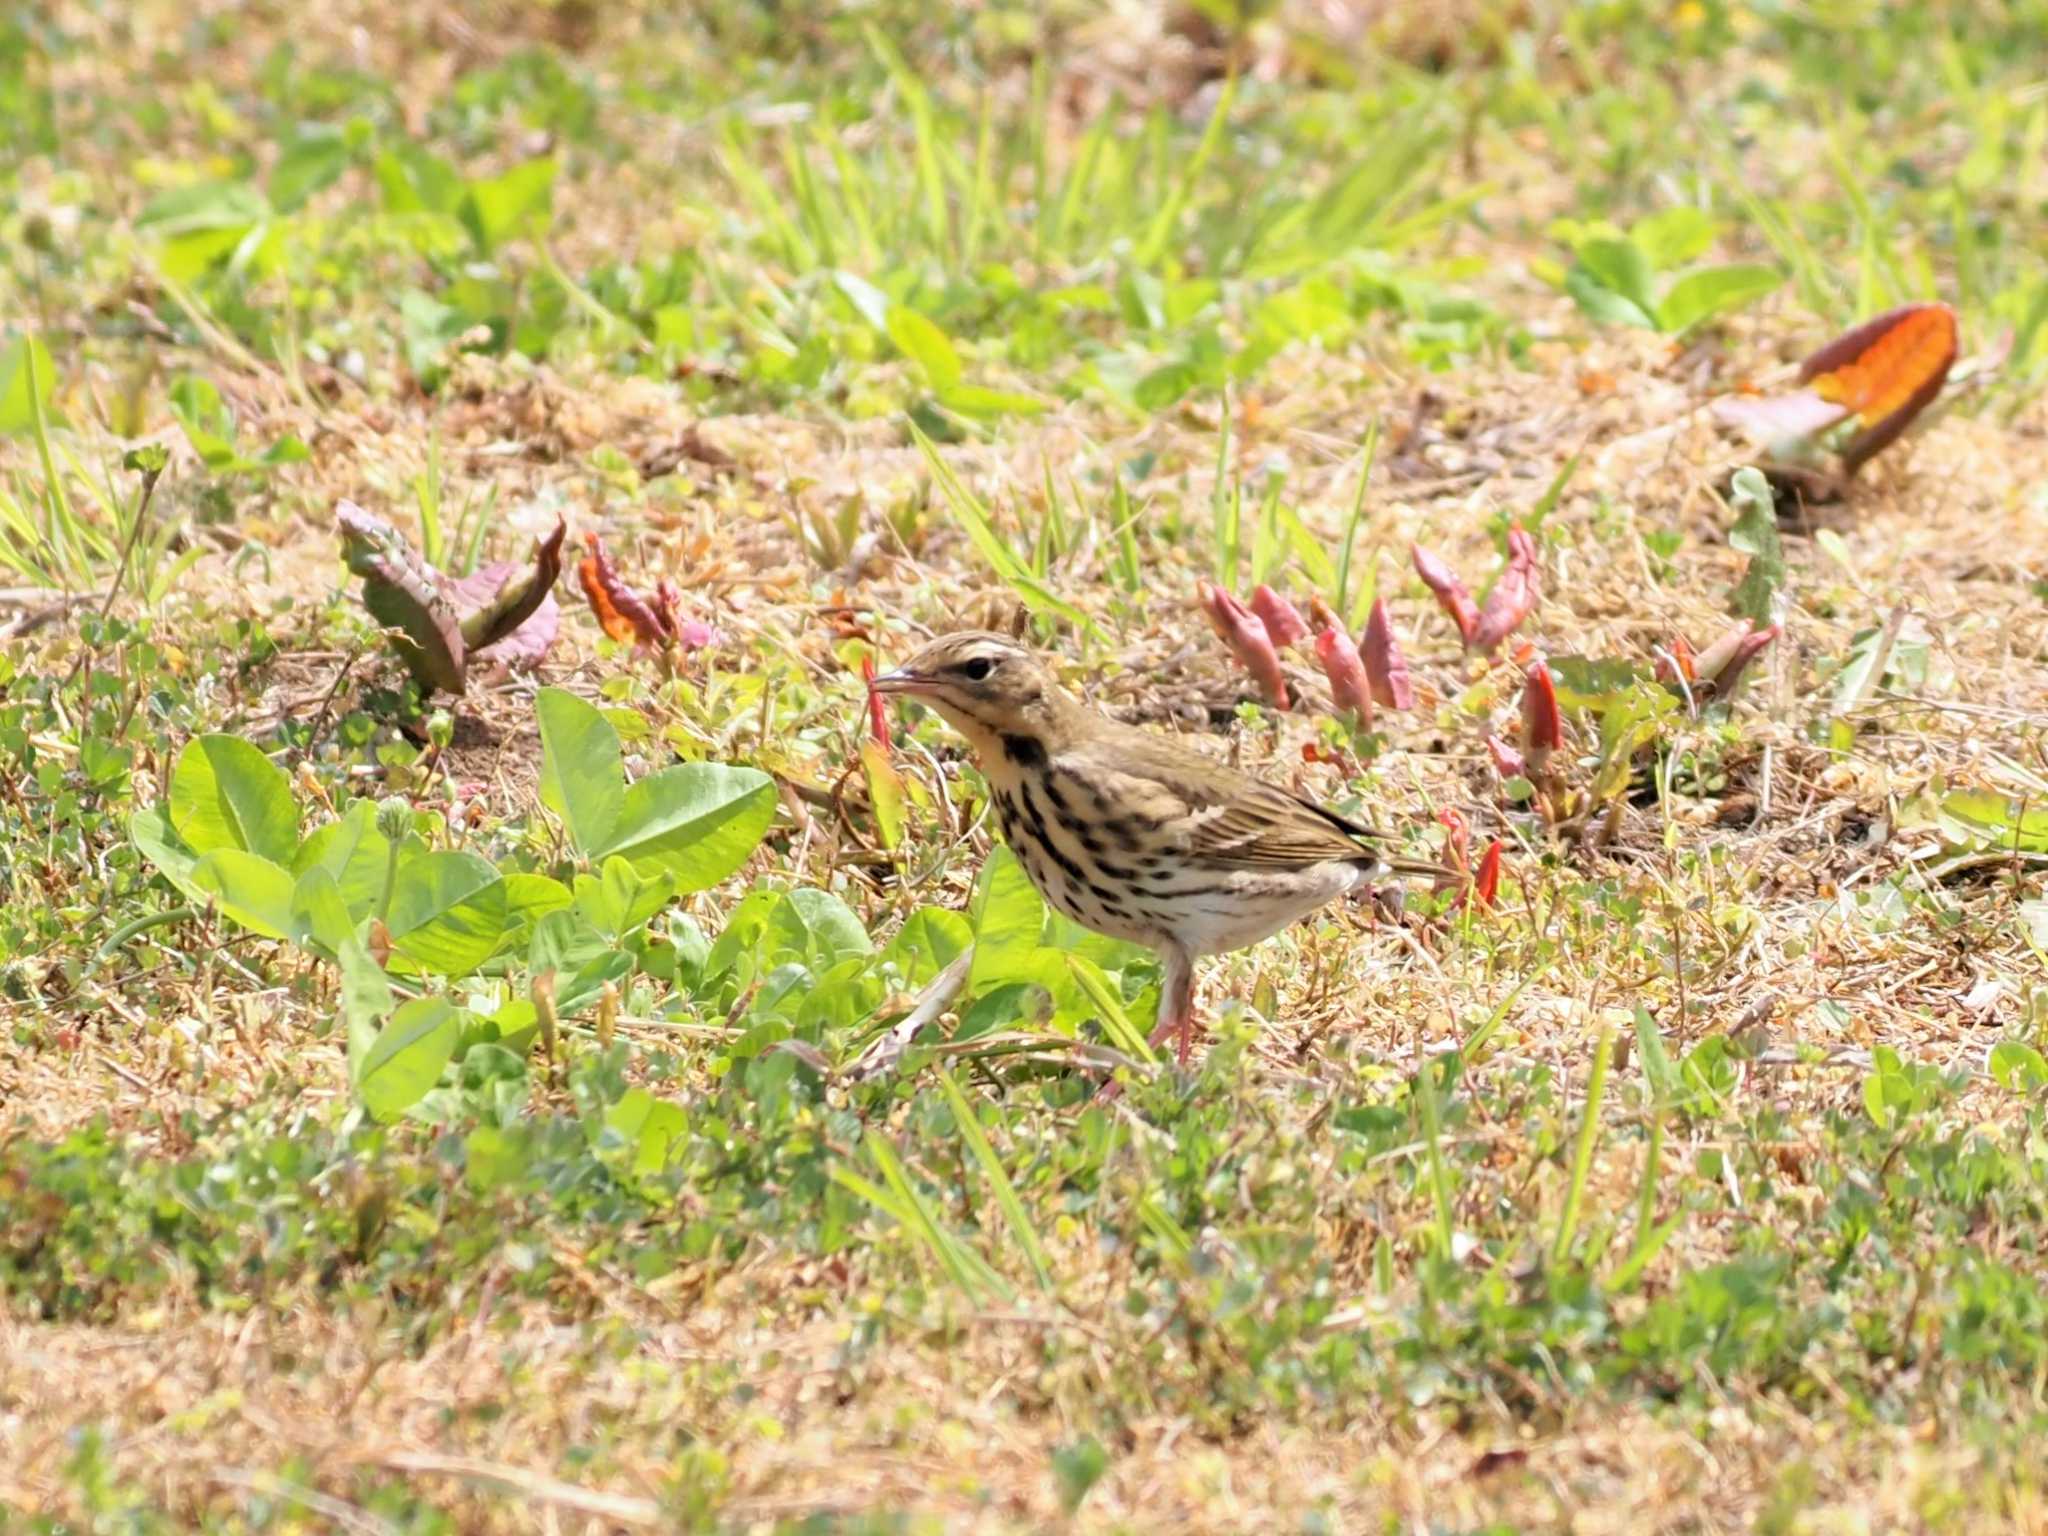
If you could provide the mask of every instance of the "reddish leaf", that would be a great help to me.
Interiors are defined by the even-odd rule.
[[[489,658],[514,666],[531,668],[543,660],[559,636],[560,608],[552,592],[544,592],[540,603],[514,628],[487,643]],[[448,590],[459,605],[490,602],[525,569],[510,562],[491,562],[468,576],[448,583]],[[484,648],[472,647],[473,656]]]
[[[1228,591],[1202,582],[1197,593],[1211,624],[1239,661],[1250,672],[1270,705],[1285,710],[1290,704],[1279,657],[1268,632],[1258,618]]]
[[[1496,902],[1502,869],[1503,847],[1498,838],[1491,840],[1480,860],[1473,882],[1473,893],[1480,907],[1492,908]]]
[[[1539,661],[1527,669],[1522,701],[1522,746],[1528,765],[1535,775],[1546,772],[1551,756],[1563,743],[1563,724],[1554,680],[1548,667]]]
[[[1538,600],[1540,556],[1533,537],[1516,525],[1508,533],[1508,563],[1494,586],[1472,632],[1467,636],[1468,647],[1489,654],[1533,612]]]
[[[1315,638],[1315,650],[1330,685],[1334,703],[1339,712],[1354,716],[1360,729],[1370,729],[1373,705],[1370,683],[1363,662],[1348,635],[1339,627],[1332,626],[1322,630]]]
[[[1527,762],[1520,751],[1496,735],[1489,734],[1485,739],[1485,746],[1499,775],[1504,779],[1526,777],[1528,772]]]
[[[1374,701],[1385,707],[1400,710],[1413,709],[1415,700],[1413,685],[1403,652],[1394,633],[1384,599],[1376,599],[1372,607],[1360,653],[1366,669]]]
[[[496,563],[464,579],[445,584],[463,613],[462,633],[471,653],[501,644],[548,603],[561,569],[562,548],[566,534],[566,523],[558,519],[557,527],[547,539],[535,542],[533,565],[523,571],[509,563]],[[486,585],[485,572],[493,573],[495,580]],[[523,644],[531,646],[532,636]]]
[[[388,522],[343,499],[336,508],[348,568],[363,579],[362,601],[379,624],[398,632],[395,644],[415,680],[429,692],[437,688],[456,695],[465,691],[467,650],[458,614],[437,573]]]
[[[889,748],[891,742],[886,703],[882,695],[874,690],[873,683],[876,675],[873,657],[869,655],[862,658],[861,667],[863,677],[868,686],[867,701],[869,720],[869,732],[871,740],[885,751]]]
[[[1724,636],[1700,656],[1697,667],[1700,682],[1710,687],[1713,699],[1725,701],[1733,698],[1739,687],[1742,676],[1752,661],[1773,643],[1782,632],[1777,624],[1752,632],[1746,619],[1739,628]]]
[[[1842,449],[1844,471],[1853,474],[1859,466],[1898,438],[1941,390],[1956,360],[1958,331],[1955,312],[1944,303],[1909,305],[1887,312],[1837,338],[1807,359],[1798,377],[1822,399],[1853,412],[1865,430]]]
[[[1469,867],[1469,849],[1470,835],[1469,826],[1463,814],[1454,808],[1446,808],[1438,813],[1438,821],[1448,829],[1446,849],[1447,862],[1452,869],[1462,875]]]
[[[1309,635],[1309,627],[1295,607],[1268,585],[1262,584],[1253,590],[1250,606],[1265,628],[1274,645],[1283,649],[1297,643]]]
[[[598,534],[591,532],[584,536],[589,553],[579,564],[579,579],[593,613],[607,636],[616,641],[632,640],[659,649],[675,636],[664,626],[662,613],[621,580]]]
[[[1411,559],[1419,576],[1435,595],[1440,605],[1456,624],[1462,640],[1469,648],[1479,621],[1479,613],[1468,589],[1441,558],[1416,543],[1411,545]]]

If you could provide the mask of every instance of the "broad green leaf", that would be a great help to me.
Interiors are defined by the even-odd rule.
[[[298,845],[298,815],[287,774],[250,742],[229,734],[207,734],[193,740],[181,751],[170,782],[170,822],[186,846],[199,855],[221,848],[253,852],[288,868],[294,861]]]
[[[883,951],[882,962],[895,967],[901,984],[908,989],[923,986],[939,974],[973,942],[973,930],[968,918],[960,912],[938,907],[924,907],[911,914]]]
[[[193,885],[217,898],[220,913],[263,937],[278,939],[292,938],[296,927],[293,904],[295,881],[288,870],[266,857],[237,848],[219,848],[199,858],[192,875]]]
[[[391,847],[377,827],[375,805],[367,799],[354,802],[339,818],[314,830],[305,840],[293,862],[294,873],[303,878],[317,869],[330,875],[352,921],[368,916],[382,895]]]
[[[635,1087],[628,1090],[604,1116],[604,1128],[621,1136],[633,1152],[633,1171],[643,1177],[660,1172],[666,1164],[672,1147],[688,1133],[688,1118],[681,1106],[671,1101],[657,1098],[644,1088]]]
[[[702,891],[733,873],[757,847],[773,820],[777,799],[773,780],[756,769],[718,764],[694,763],[670,767],[638,781],[627,790],[617,826],[597,853],[622,855],[641,871],[664,870],[675,877],[679,892]]]
[[[355,924],[337,882],[327,869],[317,866],[296,877],[291,907],[291,932],[295,941],[334,957],[355,934]]]
[[[1729,313],[1775,290],[1784,280],[1775,268],[1760,265],[1736,264],[1704,269],[1684,276],[1671,285],[1656,313],[1662,330],[1680,334],[1703,322]]]
[[[1669,272],[1698,259],[1713,243],[1717,227],[1711,217],[1699,209],[1691,206],[1677,206],[1648,216],[1636,222],[1629,230],[1629,241],[1639,247],[1653,271]]]
[[[0,352],[0,433],[21,434],[33,431],[39,415],[46,421],[51,418],[55,373],[50,353],[40,337],[29,335],[16,340]]]
[[[128,828],[131,840],[148,861],[182,894],[202,904],[209,896],[192,882],[192,872],[199,859],[177,836],[165,807],[157,806],[137,811],[129,817]]]
[[[390,1121],[421,1100],[434,1085],[453,1056],[460,1034],[460,1014],[444,997],[422,997],[403,1004],[393,1014],[353,1073],[358,1095],[372,1116],[381,1121]]]
[[[975,954],[969,988],[976,993],[992,983],[1018,974],[1020,966],[1039,953],[1047,907],[1013,852],[1005,845],[993,849],[980,874],[970,909]]]
[[[1587,315],[1599,323],[1632,325],[1654,329],[1657,309],[1651,270],[1642,250],[1629,240],[1590,240],[1579,246],[1576,262],[1566,277],[1566,291]]]
[[[586,858],[593,858],[610,844],[623,813],[626,793],[620,744],[616,730],[594,706],[566,690],[551,687],[540,689],[535,703],[543,749],[539,791],[543,803],[563,819],[575,848]]]
[[[535,922],[545,915],[569,906],[573,899],[570,889],[553,878],[529,872],[513,871],[504,874],[508,923],[517,926]]]
[[[310,197],[337,181],[349,165],[351,156],[347,145],[337,132],[303,134],[284,148],[271,172],[268,189],[271,201],[280,212],[290,212],[302,206]]]
[[[482,254],[491,255],[509,240],[545,229],[551,213],[551,195],[558,164],[550,157],[519,163],[500,176],[471,183],[460,205],[458,215]]]
[[[849,957],[871,955],[873,946],[864,926],[840,898],[828,892],[808,887],[799,887],[787,893],[772,913],[765,936],[773,960],[797,959],[814,972],[821,972]]]
[[[2048,806],[2032,805],[1991,791],[1959,790],[1946,793],[1939,804],[1945,834],[1962,846],[2011,851],[2048,852]]]
[[[449,976],[466,975],[496,952],[509,927],[505,886],[495,866],[468,852],[448,850],[417,854],[400,865],[387,925],[395,951],[426,972]]]
[[[2048,1087],[2048,1062],[2039,1050],[2021,1041],[2005,1040],[1994,1046],[1989,1055],[1988,1066],[1992,1077],[2011,1092],[2037,1094]]]
[[[340,991],[349,1060],[353,1077],[355,1066],[364,1060],[374,1043],[379,1023],[391,1012],[395,1000],[385,971],[373,960],[362,940],[351,936],[337,950],[340,979]]]
[[[599,875],[580,874],[576,878],[573,900],[577,911],[595,928],[616,939],[637,931],[676,894],[673,877],[663,872],[643,877],[626,858],[615,855],[605,859]]]
[[[412,143],[402,143],[378,156],[373,168],[388,211],[400,214],[434,213],[454,216],[460,206],[465,191],[460,175],[447,161]]]
[[[913,309],[897,304],[890,307],[887,319],[887,333],[891,341],[921,369],[928,387],[935,393],[943,394],[961,381],[963,370],[961,361],[951,341],[937,324]]]
[[[836,269],[831,275],[834,285],[840,290],[868,324],[878,332],[888,332],[890,302],[886,295],[872,284],[853,273]]]

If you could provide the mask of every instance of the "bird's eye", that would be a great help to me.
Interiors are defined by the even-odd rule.
[[[968,680],[978,682],[986,679],[990,674],[995,664],[993,659],[984,656],[974,658],[963,664],[960,670]]]

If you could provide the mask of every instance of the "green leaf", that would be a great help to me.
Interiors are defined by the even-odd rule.
[[[905,828],[904,795],[902,780],[890,759],[888,747],[868,738],[860,743],[859,752],[879,840],[885,850],[894,850],[902,843]]]
[[[137,811],[129,817],[128,827],[130,839],[149,862],[182,894],[203,905],[208,894],[193,883],[192,873],[198,861],[197,856],[178,839],[165,807],[157,806]]]
[[[1684,276],[1672,284],[1657,311],[1659,324],[1665,332],[1682,333],[1705,321],[1733,311],[1775,290],[1784,281],[1777,269],[1761,265],[1735,264],[1704,269]]]
[[[1994,1046],[1989,1054],[1988,1067],[1993,1078],[2008,1090],[2016,1093],[2037,1094],[2048,1087],[2048,1062],[2039,1051],[2032,1046],[2018,1040],[2004,1040]]]
[[[923,907],[912,913],[883,951],[882,962],[895,967],[901,984],[906,988],[920,988],[938,975],[973,942],[973,929],[967,917],[957,911],[936,907]]]
[[[975,954],[970,980],[970,990],[977,993],[996,982],[1021,974],[1021,966],[1038,953],[1046,915],[1046,906],[1015,855],[1005,844],[992,850],[983,867],[970,908]]]
[[[390,1121],[421,1100],[434,1085],[454,1054],[460,1035],[460,1015],[444,997],[422,997],[400,1006],[377,1036],[354,1073],[358,1095],[371,1115],[381,1121]]]
[[[395,951],[426,972],[450,976],[466,975],[496,952],[509,927],[504,883],[494,865],[472,853],[447,850],[417,854],[400,864],[387,925]]]
[[[551,214],[551,195],[558,164],[550,157],[519,163],[498,177],[470,183],[457,214],[481,253],[490,256],[511,239],[544,230]]]
[[[628,1090],[604,1116],[604,1126],[622,1137],[633,1150],[633,1171],[643,1177],[658,1173],[663,1169],[674,1145],[688,1133],[688,1118],[681,1106],[671,1101],[656,1098],[644,1088],[635,1087]]]
[[[1650,267],[1656,271],[1668,272],[1697,259],[1712,245],[1716,231],[1715,221],[1702,210],[1689,206],[1677,206],[1648,216],[1636,222],[1629,230],[1629,240],[1641,250]]]
[[[386,974],[370,955],[362,939],[351,936],[337,950],[340,975],[340,991],[349,1060],[352,1065],[363,1061],[374,1044],[378,1025],[392,1010],[395,999]]]
[[[2048,806],[2032,805],[1991,791],[1959,790],[1944,794],[1939,809],[1945,835],[1953,842],[1964,847],[2019,852],[2048,852]]]
[[[938,392],[939,403],[950,411],[979,419],[988,419],[1008,415],[1036,415],[1048,409],[1044,400],[1020,392],[995,389],[983,386],[963,383]]]
[[[1729,537],[1730,546],[1751,556],[1743,578],[1731,595],[1731,609],[1761,626],[1775,622],[1774,612],[1787,572],[1774,510],[1774,494],[1766,478],[1752,466],[1737,470],[1732,481],[1732,498],[1738,515]]]
[[[356,800],[338,819],[313,830],[300,848],[291,868],[302,880],[313,871],[324,871],[333,881],[352,921],[368,916],[382,895],[391,846],[376,826],[376,807],[370,800]]]
[[[200,855],[219,849],[236,849],[255,853],[289,868],[298,847],[298,814],[286,773],[251,743],[233,735],[211,734],[196,738],[182,750],[172,775],[169,798],[171,823],[187,848]]]
[[[789,892],[772,912],[764,937],[775,960],[795,959],[818,974],[846,959],[872,955],[872,943],[862,922],[838,896],[814,888],[800,887]]]
[[[312,133],[299,137],[284,148],[271,172],[268,191],[273,205],[281,212],[290,212],[300,207],[312,196],[337,181],[349,165],[351,156],[347,145],[338,133]]]
[[[679,892],[702,891],[733,873],[757,847],[773,820],[777,799],[773,781],[758,769],[693,762],[670,767],[638,781],[627,790],[616,827],[598,853],[623,855],[640,871],[665,870],[675,878]]]
[[[0,353],[0,433],[21,434],[33,431],[39,415],[44,421],[51,417],[55,373],[50,353],[40,337],[29,335],[19,339]]]
[[[664,873],[644,878],[625,858],[615,855],[604,859],[600,875],[578,874],[573,899],[576,910],[597,929],[616,939],[637,931],[676,894],[673,877]]]
[[[222,847],[201,857],[192,871],[193,885],[216,898],[222,914],[263,937],[278,939],[292,938],[297,927],[293,903],[295,882],[289,871],[269,858],[237,848]]]
[[[402,143],[379,155],[372,168],[388,211],[399,214],[433,213],[454,216],[460,208],[464,194],[463,180],[451,164],[416,144]]]
[[[615,729],[594,706],[566,690],[552,687],[540,689],[536,703],[543,753],[539,792],[543,803],[563,819],[575,848],[588,859],[609,845],[623,813],[626,795],[620,743]]]
[[[316,867],[296,877],[291,905],[291,934],[295,941],[335,957],[355,935],[355,925],[334,876],[324,868]]]
[[[1566,291],[1589,317],[1602,324],[1624,324],[1654,329],[1657,307],[1654,293],[1653,274],[1641,248],[1629,240],[1590,240],[1579,246],[1576,262],[1566,278]]]
[[[963,369],[959,356],[951,341],[939,326],[921,313],[900,304],[890,306],[887,317],[887,335],[900,351],[918,365],[933,392],[943,394],[961,381]]]

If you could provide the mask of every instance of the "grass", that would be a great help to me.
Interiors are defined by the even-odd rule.
[[[497,6],[487,18],[70,5],[0,23],[12,304],[0,354],[0,1526],[30,1530],[1222,1530],[2030,1530],[2048,1515],[2035,1449],[2047,1425],[2048,527],[2036,463],[2048,353],[2038,6],[1610,4],[1461,7],[1457,25],[1283,4],[1165,24],[1141,8]],[[1099,705],[1209,745],[1435,852],[1447,808],[1508,850],[1498,905],[1459,913],[1425,892],[1399,922],[1337,908],[1201,973],[1211,1049],[1185,1077],[1137,1048],[1156,1002],[1155,963],[1052,918],[990,837],[979,780],[933,719],[905,714],[872,751],[858,677],[934,629],[1020,617]],[[664,660],[601,636],[572,580],[540,681],[584,697],[543,742],[532,678],[473,657],[463,699],[419,700],[335,560],[341,496],[390,518],[450,571],[521,559],[560,514],[718,637]],[[1891,303],[1951,302],[1969,354],[2011,349],[1831,505],[1773,527],[1704,408]],[[1513,521],[1541,536],[1544,602],[1522,632],[1560,677],[1583,837],[1490,767],[1484,735],[1514,730],[1520,680],[1467,657],[1408,565],[1411,539],[1490,581]],[[1299,663],[1296,711],[1264,709],[1190,604],[1201,579],[1327,598],[1355,628],[1386,598],[1422,697],[1354,732]],[[226,793],[282,860],[365,828],[317,916],[264,902],[248,842],[200,876],[187,743],[224,731],[277,765]],[[766,833],[748,842],[694,800],[690,835],[629,860],[611,798],[710,762],[774,776]],[[1654,654],[1719,634],[1735,595],[1785,627],[1734,704],[1693,712],[1641,678]]]

